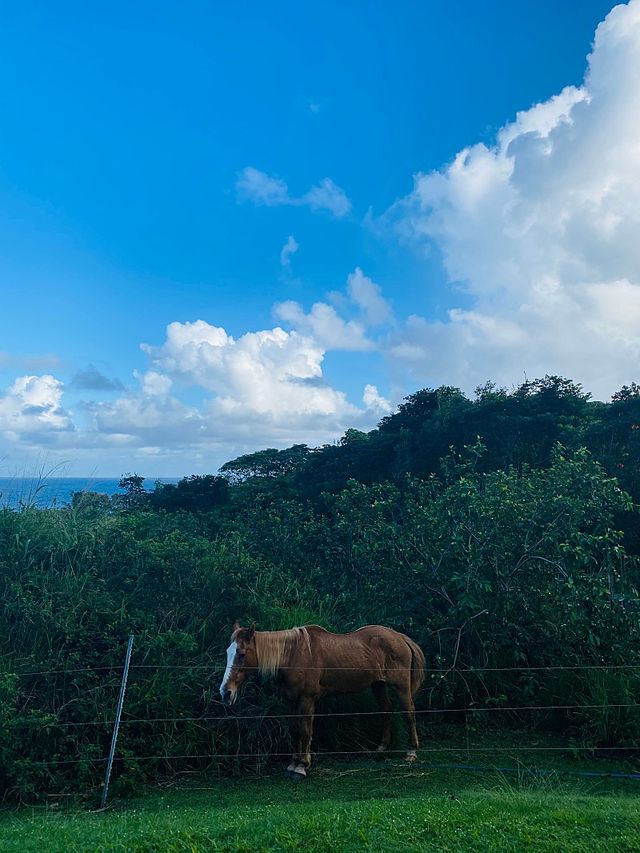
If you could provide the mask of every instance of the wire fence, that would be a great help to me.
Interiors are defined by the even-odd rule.
[[[432,718],[438,715],[464,715],[466,720],[482,714],[509,713],[513,714],[562,712],[575,713],[594,711],[629,711],[640,708],[640,702],[517,704],[505,703],[504,697],[487,697],[485,705],[470,704],[462,707],[432,707],[415,709],[416,718]],[[135,726],[191,724],[222,725],[240,722],[280,721],[290,723],[308,715],[301,713],[237,713],[219,700],[210,697],[207,704],[226,708],[225,712],[214,714],[159,716],[124,716],[117,723],[125,727]],[[115,755],[117,765],[153,762],[250,761],[263,764],[271,759],[290,758],[292,753],[269,750],[238,751],[228,751],[137,754]],[[437,677],[481,675],[485,673],[527,673],[623,671],[640,672],[640,664],[620,664],[590,663],[572,665],[506,666],[426,668],[425,674]],[[595,747],[583,745],[539,745],[479,746],[468,743],[463,746],[440,745],[420,748],[420,755],[431,756],[449,754],[453,756],[498,754],[505,755],[593,754]],[[124,665],[106,665],[93,667],[74,667],[58,669],[24,670],[12,673],[20,678],[47,676],[73,676],[81,674],[127,674]],[[174,664],[144,663],[132,664],[128,669],[139,674],[158,672],[207,671],[212,679],[223,673],[217,659],[205,664]],[[43,730],[66,729],[73,731],[91,728],[111,728],[115,723],[105,715],[104,719],[82,720],[44,720],[39,724]],[[405,709],[321,711],[312,716],[321,719],[363,718],[406,715]],[[30,762],[44,767],[89,766],[103,766],[110,760],[107,756],[88,756],[81,758],[53,757]],[[371,749],[322,749],[313,753],[315,759],[328,758],[369,757],[375,754]],[[572,771],[579,775],[640,780],[640,772],[617,771]],[[605,747],[607,755],[638,756],[640,747],[636,742]],[[434,764],[427,766],[480,771],[499,769],[468,764]],[[403,756],[407,750],[389,749],[383,753],[390,758]],[[347,671],[361,668],[340,666],[336,667],[316,667],[327,671]],[[549,773],[558,771],[536,768],[534,772]],[[517,772],[517,768],[501,768],[502,772]],[[299,665],[279,669],[301,670]],[[394,670],[410,671],[409,667]]]

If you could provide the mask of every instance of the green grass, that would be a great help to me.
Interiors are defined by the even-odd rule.
[[[99,853],[203,853],[207,851],[387,851],[589,851],[640,851],[640,782],[570,778],[559,772],[540,777],[525,771],[512,776],[497,771],[481,774],[430,768],[427,764],[404,766],[388,763],[347,763],[316,768],[305,783],[293,783],[276,776],[247,776],[230,780],[183,782],[165,791],[152,790],[137,799],[122,802],[107,812],[94,813],[67,806],[27,808],[0,813],[0,852],[5,853]]]

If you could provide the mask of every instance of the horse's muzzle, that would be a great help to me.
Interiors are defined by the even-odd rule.
[[[231,705],[235,699],[235,695],[231,690],[225,689],[220,691],[223,704],[227,705]]]

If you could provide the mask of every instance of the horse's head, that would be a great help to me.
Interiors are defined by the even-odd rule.
[[[239,688],[249,675],[256,671],[257,663],[257,657],[255,643],[255,622],[248,628],[241,627],[236,621],[233,631],[230,644],[227,650],[227,665],[220,688],[221,700],[226,704],[232,704],[236,701]]]

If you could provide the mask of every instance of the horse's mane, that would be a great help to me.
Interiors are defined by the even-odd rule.
[[[309,652],[311,652],[309,635],[306,627],[297,627],[291,629],[276,631],[255,632],[255,644],[258,670],[262,675],[271,676],[275,675],[289,652],[296,648],[301,640],[305,641]]]

